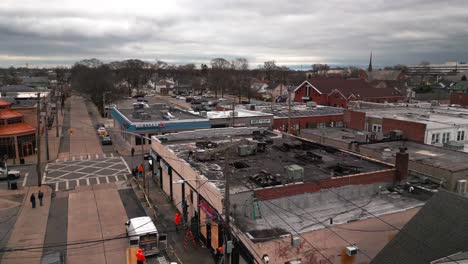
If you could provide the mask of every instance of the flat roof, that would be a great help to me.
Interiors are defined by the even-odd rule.
[[[254,155],[240,156],[238,150],[239,145],[255,145],[257,141],[253,140],[253,135],[241,135],[232,138],[233,143],[220,133],[222,140],[210,137],[204,140],[186,140],[178,141],[172,140],[165,143],[178,157],[186,161],[201,174],[211,180],[218,180],[224,178],[222,170],[226,166],[233,168],[232,177],[233,192],[243,191],[261,187],[249,178],[255,176],[265,176],[269,175],[284,182],[287,175],[286,166],[297,165],[303,168],[303,182],[312,182],[337,176],[342,176],[388,169],[390,166],[366,158],[360,155],[354,154],[300,139],[284,139],[272,133],[266,135],[273,140],[273,144],[267,144],[264,152],[258,151]],[[228,154],[229,159],[224,159],[201,161],[194,156],[200,152],[213,153],[213,148],[203,147],[209,144],[216,145],[215,149],[223,149],[222,153],[227,153],[225,150],[228,145],[233,144]],[[217,184],[219,188],[223,184]]]
[[[410,160],[451,171],[456,171],[468,169],[468,153],[449,149],[432,145],[428,145],[410,141],[390,141],[388,142],[383,142],[364,144],[361,146],[380,152],[386,152],[392,155],[383,155],[381,159],[386,162],[393,163],[395,158],[395,154],[399,151],[399,147],[406,147]],[[356,133],[360,132],[360,131],[347,128],[322,128],[320,129],[305,129],[300,132],[304,134],[302,135],[312,134],[321,136],[341,141],[347,143],[354,142],[357,138]]]
[[[468,109],[461,108],[447,107],[440,106],[427,108],[418,107],[392,106],[389,107],[357,109],[353,109],[354,111],[365,112],[367,117],[387,118],[422,123],[426,124],[428,129],[440,129],[457,125],[468,125]]]
[[[242,109],[237,109],[234,111],[238,114],[234,117],[240,117],[238,118],[247,117],[272,117],[273,115],[274,114],[259,112],[261,111],[253,111]],[[211,119],[221,119],[232,118],[232,110],[228,110],[224,111],[210,111],[206,112],[208,118]],[[200,112],[189,111],[195,115],[200,115]]]
[[[287,197],[264,201],[258,201],[260,214],[257,219],[253,219],[244,213],[236,213],[236,225],[249,235],[252,239],[262,241],[276,238],[282,235],[300,233],[304,233],[329,227],[334,229],[339,232],[339,225],[345,224],[382,215],[400,212],[423,206],[425,202],[421,200],[417,199],[417,195],[402,195],[390,192],[378,184],[368,184],[370,185],[343,186],[332,190],[328,189],[323,189],[318,192],[308,193]],[[394,229],[383,224],[389,231]],[[373,227],[365,230],[372,231]],[[333,219],[333,224],[328,220]],[[363,207],[366,211],[362,210]]]
[[[306,117],[319,116],[338,115],[342,115],[345,109],[336,107],[322,106],[318,105],[314,107],[308,107],[304,105],[298,106],[293,106],[291,110],[291,117]],[[287,106],[274,107],[273,111],[272,109],[267,107],[263,107],[262,111],[266,113],[272,113],[275,117],[282,118],[287,118],[289,114],[288,106]]]
[[[368,144],[363,146],[382,152],[386,151],[391,153],[393,155],[383,158],[385,161],[390,162],[394,160],[395,155],[399,150],[400,147],[406,147],[409,154],[410,160],[417,161],[434,167],[441,168],[445,170],[453,171],[468,170],[468,153],[459,151],[452,150],[445,148],[408,141],[393,141],[391,142],[387,142]]]
[[[161,121],[168,122],[182,120],[206,120],[206,118],[199,116],[187,111],[184,111],[178,108],[170,106],[166,104],[150,104],[149,108],[145,108],[134,110],[133,108],[129,109],[125,109],[117,108],[118,111],[123,115],[130,121],[134,123],[139,122],[146,122]],[[144,119],[132,114],[139,110],[141,110],[145,113],[149,114],[149,119]],[[163,117],[165,113],[170,113],[173,117],[167,119]]]

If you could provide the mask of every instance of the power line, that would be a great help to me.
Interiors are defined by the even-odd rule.
[[[309,241],[303,236],[293,227],[285,220],[276,212],[269,206],[265,203],[266,206],[279,218],[294,231],[298,235],[303,239],[315,250],[326,260],[331,264],[333,264],[322,252]]]

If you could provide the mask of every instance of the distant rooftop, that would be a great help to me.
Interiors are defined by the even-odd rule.
[[[172,107],[166,104],[150,104],[148,108],[136,109],[118,109],[118,111],[126,117],[129,121],[134,122],[143,122],[162,121],[169,122],[167,121],[189,120],[204,119],[204,118],[195,114]],[[144,115],[134,114],[138,112],[139,113],[147,113]]]
[[[238,107],[235,111],[236,115],[235,117],[257,117],[266,116],[264,117],[272,116],[272,114],[260,112],[261,111],[253,111],[242,109],[238,109]],[[210,111],[206,112],[208,118],[211,119],[219,119],[232,118],[232,110],[229,110],[225,111]],[[201,113],[192,111],[190,112],[198,116]]]
[[[452,150],[445,148],[408,141],[391,141],[389,142],[373,143],[362,145],[363,146],[386,154],[388,155],[382,155],[381,159],[388,163],[394,163],[396,152],[398,152],[400,147],[406,147],[410,160],[416,161],[436,167],[451,171],[465,170],[468,169],[468,153],[459,151]],[[320,129],[305,129],[300,132],[306,137],[307,134],[312,134],[326,137],[348,143],[355,142],[358,138],[357,133],[360,131],[346,128],[324,128]]]
[[[403,105],[395,106],[389,106],[388,107],[374,108],[367,108],[353,109],[354,111],[365,112],[368,117],[388,118],[400,120],[417,122],[426,124],[428,129],[440,129],[448,126],[461,125],[468,125],[468,109],[444,106],[428,107],[407,107]]]
[[[338,115],[342,115],[345,109],[340,108],[325,106],[318,105],[314,107],[308,107],[304,105],[298,105],[292,107],[291,112],[291,117],[302,117],[319,116]],[[284,106],[274,106],[272,111],[270,107],[266,106],[262,107],[258,107],[262,112],[274,114],[275,117],[286,118],[289,114],[288,106],[286,105]]]

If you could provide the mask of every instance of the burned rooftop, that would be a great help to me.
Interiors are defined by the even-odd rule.
[[[180,158],[184,159],[194,168],[210,180],[223,180],[223,170],[231,172],[232,192],[234,192],[298,182],[313,182],[333,177],[337,177],[388,169],[389,166],[358,155],[297,138],[283,138],[270,132],[257,132],[259,133],[234,137],[222,140],[217,140],[213,138],[202,140],[167,142],[168,147]]]

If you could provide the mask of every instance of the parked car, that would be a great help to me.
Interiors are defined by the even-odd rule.
[[[112,145],[112,141],[110,137],[108,136],[103,136],[102,138],[101,136],[101,141],[102,145]]]
[[[21,174],[20,171],[16,170],[8,170],[8,175],[5,168],[0,168],[0,180],[7,180],[7,176],[9,180],[12,180],[19,179]]]

